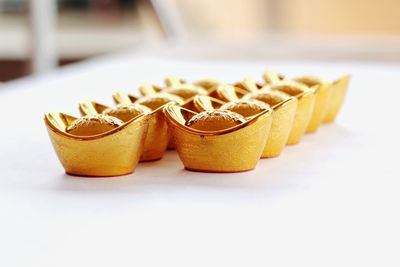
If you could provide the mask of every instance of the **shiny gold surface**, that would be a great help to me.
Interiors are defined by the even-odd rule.
[[[229,110],[237,113],[245,117],[250,117],[255,115],[265,110],[270,109],[269,105],[263,102],[256,100],[246,100],[240,99],[242,100],[238,100],[231,102],[226,103],[219,108],[222,110]]]
[[[297,82],[301,83],[315,90],[315,103],[313,111],[308,125],[306,131],[308,133],[312,133],[317,131],[327,111],[329,102],[331,98],[332,87],[332,83],[322,81],[321,79],[315,76],[306,75],[304,76],[299,76],[292,79]]]
[[[186,169],[191,170],[205,172],[236,172],[250,170],[255,167],[262,153],[272,121],[271,110],[264,111],[245,122],[233,127],[217,131],[204,131],[193,129],[185,125],[188,120],[197,114],[191,111],[175,105],[167,105],[164,110],[168,121],[169,127],[175,140],[176,149],[183,164]]]
[[[330,83],[325,82],[313,88],[315,88],[315,103],[313,111],[308,125],[306,131],[308,133],[312,133],[317,131],[328,109],[328,105],[331,98],[332,86]]]
[[[237,113],[227,110],[207,110],[202,112],[195,115],[187,121],[185,125],[193,129],[204,131],[216,131],[225,129],[233,127],[245,122],[246,122],[245,118],[241,115]]]
[[[267,84],[271,84],[285,80],[285,77],[283,75],[273,71],[267,70],[269,71],[265,71],[262,76],[263,76],[263,78],[266,83]]]
[[[139,116],[132,120],[114,129],[97,135],[83,136],[73,135],[66,132],[66,130],[77,118],[61,113],[46,113],[44,119],[51,141],[59,159],[67,173],[72,175],[101,177],[102,176],[117,176],[132,173],[138,164],[139,158],[143,148],[144,139],[148,125],[146,116]]]
[[[143,105],[137,104],[119,104],[113,107],[110,107],[102,111],[102,113],[111,116],[115,117],[125,122],[130,120],[142,114],[146,114],[151,113],[151,109]]]
[[[203,111],[210,110],[214,110],[219,108],[223,105],[227,103],[223,101],[218,99],[213,98],[209,96],[195,96],[193,100],[194,106],[196,107],[196,111],[202,112]]]
[[[323,120],[323,122],[328,123],[334,121],[343,103],[347,90],[351,75],[347,75],[333,82],[332,87],[332,94],[331,98],[329,102],[328,108]]]
[[[147,115],[148,119],[148,130],[146,135],[144,147],[143,152],[140,159],[141,162],[158,160],[162,158],[167,148],[168,143],[170,135],[168,131],[168,127],[162,110],[165,105],[171,102],[174,102],[176,95],[172,98],[167,97],[162,93],[158,93],[154,95],[146,96],[142,98],[137,98],[125,93],[119,92],[113,95],[114,100],[119,104],[128,104],[133,102],[139,103],[148,107],[155,107],[152,112]],[[155,95],[154,99],[151,98]],[[166,101],[171,100],[173,101]]]
[[[288,139],[287,144],[295,144],[299,143],[307,128],[314,108],[315,100],[315,90],[307,87],[299,83],[292,81],[279,81],[281,82],[276,82],[270,85],[270,89],[280,91],[292,96],[296,97],[298,101],[297,109],[292,128]]]
[[[221,84],[221,82],[217,80],[209,79],[203,79],[205,80],[200,80],[192,83],[194,84],[201,87],[205,89],[209,92],[214,88],[220,84]]]
[[[262,156],[263,158],[267,158],[279,156],[283,150],[287,142],[292,129],[293,124],[297,109],[298,101],[296,97],[293,97],[279,91],[275,91],[265,88],[256,92],[247,94],[243,99],[253,99],[264,102],[271,106],[273,110],[273,118],[270,133],[265,147]]]
[[[82,136],[89,136],[101,134],[108,131],[112,130],[122,125],[123,125],[123,121],[122,121],[117,118],[105,115],[99,114],[90,115],[79,118],[74,121],[67,127],[66,132],[73,135]]]

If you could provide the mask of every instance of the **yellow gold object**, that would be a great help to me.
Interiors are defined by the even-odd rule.
[[[247,94],[241,99],[246,100],[257,100],[268,104],[273,110],[273,119],[268,139],[266,145],[262,154],[262,158],[276,157],[281,153],[287,142],[290,133],[292,129],[293,122],[295,117],[298,103],[297,99],[279,91],[273,91],[265,88],[258,91],[255,86],[254,86],[249,83],[246,84],[245,89],[253,92]],[[239,90],[242,95],[244,94],[243,89],[235,88],[231,86],[220,86],[218,91],[222,97],[230,101],[237,101],[238,97],[237,93]],[[253,90],[249,89],[253,86]]]
[[[245,118],[239,114],[228,110],[208,110],[202,112],[195,115],[189,120],[186,122],[186,126],[190,127],[190,128],[199,130],[204,131],[216,131],[225,129],[233,127],[242,123],[246,122]]]
[[[209,92],[214,89],[214,88],[220,84],[222,83],[216,80],[210,79],[203,79],[205,80],[200,80],[193,83],[195,85],[199,86],[203,88]]]
[[[175,103],[176,102],[183,103],[182,99],[178,97],[163,93],[158,93],[147,96],[141,98],[137,98],[131,95],[119,92],[112,96],[117,104],[130,104],[134,102],[148,107],[152,109],[152,112],[147,115],[149,125],[145,140],[143,152],[139,161],[152,161],[162,159],[168,144],[170,135],[168,131],[168,127],[162,110],[165,105],[171,102]]]
[[[109,107],[93,101],[80,102],[79,107],[80,112],[83,116],[88,115],[103,114],[111,116],[119,119],[124,122],[126,122],[142,114],[147,114],[151,112],[151,109],[145,106],[138,104],[118,104],[113,107]]]
[[[307,133],[311,133],[317,131],[327,111],[329,102],[331,98],[332,84],[327,82],[323,82],[322,80],[314,76],[306,76],[301,76],[293,78],[292,80],[303,84],[315,90],[315,103],[313,111],[308,125],[306,131]]]
[[[289,95],[297,98],[298,102],[297,109],[292,128],[288,139],[287,144],[295,144],[299,143],[306,130],[310,120],[314,108],[315,98],[315,90],[307,87],[299,83],[292,81],[280,81],[272,84],[268,87],[272,90],[283,92]]]
[[[270,109],[270,106],[263,102],[256,100],[246,100],[240,99],[242,100],[238,100],[231,102],[229,102],[225,104],[220,107],[221,110],[229,110],[233,112],[235,112],[242,115],[242,116],[247,117],[253,116],[265,110]]]
[[[91,115],[85,116],[74,121],[67,127],[66,132],[73,135],[82,136],[86,136],[97,135],[114,129],[122,125],[123,121],[113,117],[105,115],[99,114]]]
[[[67,129],[72,127],[77,118],[61,113],[46,113],[44,119],[51,141],[59,159],[67,173],[72,175],[87,176],[117,176],[132,173],[138,164],[139,158],[143,148],[144,139],[148,125],[146,116],[141,115],[130,121],[108,131],[95,135],[74,135],[67,132]]]
[[[202,112],[202,111],[219,109],[222,105],[226,104],[227,103],[223,101],[218,99],[213,98],[209,96],[195,96],[193,102],[196,109],[196,111]]]
[[[176,95],[186,100],[192,99],[195,95],[206,95],[209,93],[203,87],[188,83],[187,83],[182,80],[175,78],[171,77],[167,77],[165,81],[168,87],[165,90],[165,92],[175,95]]]
[[[242,80],[238,82],[233,85],[234,87],[239,88],[245,90],[249,92],[253,92],[257,91],[263,87],[261,84],[256,83],[254,79],[253,78],[248,76],[249,77],[246,77]]]
[[[230,128],[214,131],[204,131],[191,128],[186,125],[187,122],[198,113],[196,113],[175,105],[167,105],[164,109],[168,122],[169,127],[174,137],[177,151],[186,169],[191,170],[205,172],[236,172],[250,170],[255,167],[262,153],[271,123],[272,119],[271,115],[273,111],[267,110],[258,114],[247,121]]]
[[[196,96],[194,99],[194,104],[199,112],[200,111],[220,109],[221,110],[228,110],[239,114],[245,117],[250,117],[255,115],[270,108],[269,104],[256,100],[247,100],[241,99],[235,100],[231,102],[227,102],[207,96]]]
[[[265,71],[263,74],[263,78],[266,83],[267,84],[271,84],[285,80],[285,79],[284,75],[278,73],[273,71]]]
[[[328,123],[334,121],[343,103],[347,90],[350,79],[350,75],[347,75],[333,82],[332,87],[331,99],[330,99],[328,107],[326,113],[324,117],[323,122]]]

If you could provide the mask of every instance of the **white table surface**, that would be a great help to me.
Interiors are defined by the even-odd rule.
[[[339,63],[244,61],[174,60],[170,58],[128,53],[68,67],[41,77],[23,79],[0,86],[0,108],[2,115],[0,133],[0,266],[284,266],[400,266],[400,225],[399,210],[400,196],[399,127],[400,65],[368,64],[344,62]],[[77,102],[91,99],[108,104],[112,103],[111,94],[118,89],[136,92],[137,85],[148,81],[161,83],[164,76],[173,74],[191,80],[211,77],[234,82],[248,74],[259,78],[264,68],[275,69],[289,75],[312,73],[330,79],[350,72],[353,76],[346,102],[335,124],[325,125],[315,134],[305,136],[299,145],[287,147],[279,158],[260,160],[256,171],[234,174],[210,174],[185,171],[175,152],[168,152],[161,161],[140,164],[133,175],[106,179],[77,178],[65,175],[49,141],[43,121],[43,113],[49,111],[61,111],[77,115]]]

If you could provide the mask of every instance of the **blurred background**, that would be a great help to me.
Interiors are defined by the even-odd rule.
[[[205,54],[211,58],[243,58],[249,60],[265,59],[292,60],[313,60],[330,61],[339,60],[400,62],[400,0],[188,0],[0,0],[0,81],[7,81],[28,75],[43,73],[59,66],[74,63],[103,54],[126,50],[140,50],[163,46],[166,53],[203,57]]]

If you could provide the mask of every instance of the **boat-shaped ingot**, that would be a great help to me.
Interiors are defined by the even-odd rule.
[[[297,82],[301,83],[315,90],[315,102],[313,111],[308,125],[306,131],[308,133],[312,133],[317,131],[327,111],[329,102],[331,97],[332,87],[332,83],[323,81],[317,77],[309,75],[304,76],[299,76],[291,79]]]
[[[350,75],[346,75],[332,83],[332,89],[331,96],[326,113],[323,119],[323,123],[328,123],[334,121],[338,113],[342,106],[347,90],[349,82],[351,77]]]
[[[141,115],[110,130],[96,135],[75,135],[66,131],[79,119],[72,116],[61,113],[46,113],[44,119],[50,139],[58,157],[66,172],[71,175],[95,177],[116,176],[128,174],[134,172],[139,160],[143,148],[144,140],[148,125],[148,121],[146,116]]]
[[[205,172],[239,172],[254,169],[263,151],[272,119],[272,110],[267,110],[262,112],[248,120],[229,128],[216,130],[199,130],[187,126],[187,122],[198,113],[191,111],[175,105],[167,105],[164,110],[170,128],[176,142],[176,149],[185,168],[189,170]]]
[[[295,144],[299,143],[306,130],[310,120],[314,108],[315,98],[315,90],[299,83],[292,81],[280,81],[267,86],[272,90],[283,92],[289,95],[297,98],[298,102],[296,114],[294,119],[292,128],[288,139],[287,144]]]
[[[285,80],[285,76],[281,74],[274,71],[268,70],[264,72],[262,76],[266,84],[271,84]]]
[[[262,89],[258,89],[254,82],[247,80],[247,82],[243,83],[243,90],[237,87],[227,86],[220,86],[218,89],[219,94],[225,99],[229,101],[234,101],[240,98],[247,100],[252,100],[250,99],[261,101],[269,105],[274,110],[272,124],[267,142],[262,155],[262,158],[267,158],[279,156],[286,144],[290,133],[292,129],[294,119],[296,114],[298,102],[296,97],[291,96],[283,92],[271,90],[266,87]]]
[[[171,101],[165,101],[161,103],[154,101],[150,103],[146,100],[151,100],[152,96],[146,96],[142,98],[138,98],[133,96],[129,94],[118,92],[113,95],[114,101],[118,104],[125,104],[138,103],[142,105],[146,106],[152,110],[150,114],[147,115],[149,127],[146,135],[144,147],[143,152],[140,159],[141,162],[152,161],[158,160],[162,158],[167,148],[170,136],[166,120],[162,110],[164,106],[171,102],[179,101],[182,104],[182,100],[179,98],[174,98],[168,99]],[[156,96],[164,97],[165,95],[162,93],[155,95]]]

